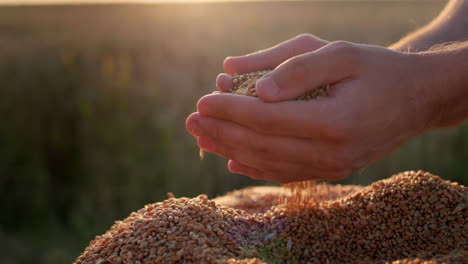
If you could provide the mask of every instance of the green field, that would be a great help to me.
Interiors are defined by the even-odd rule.
[[[223,57],[246,53],[265,48],[307,31],[327,40],[343,40],[381,45],[388,45],[427,22],[443,7],[446,1],[372,2],[355,1],[293,2],[109,5],[0,7],[0,158],[0,242],[2,263],[71,263],[93,237],[104,232],[113,222],[148,203],[162,200],[170,190],[177,196],[192,196],[205,192],[211,197],[246,185],[271,184],[228,173],[223,159],[210,155],[200,162],[195,141],[185,130],[185,117],[194,110],[198,98],[214,89],[214,79],[221,70]],[[345,181],[349,183],[367,184],[400,171],[423,169],[464,184],[468,184],[468,129],[467,125],[457,128],[437,131],[415,138],[388,157]]]

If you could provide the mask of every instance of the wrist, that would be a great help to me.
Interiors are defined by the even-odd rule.
[[[468,118],[468,76],[467,72],[468,66],[468,48],[448,48],[441,50],[414,54],[419,57],[420,77],[423,81],[418,85],[420,86],[423,104],[427,114],[425,129],[430,129],[451,126],[459,124]]]
[[[404,53],[416,52],[415,51],[412,46],[408,43],[401,41],[400,41],[388,46],[388,50],[389,49],[399,52]]]

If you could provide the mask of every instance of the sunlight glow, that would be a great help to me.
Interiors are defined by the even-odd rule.
[[[3,5],[56,5],[69,4],[73,5],[88,4],[141,4],[164,3],[196,3],[225,2],[223,3],[232,2],[306,2],[310,1],[319,2],[350,2],[348,1],[357,2],[425,2],[438,1],[436,0],[0,0],[0,6]]]
[[[128,4],[135,3],[180,3],[203,2],[251,2],[248,0],[0,0],[0,5],[33,5],[40,4],[38,5],[57,4],[91,4],[89,3],[98,4],[121,3],[130,3]],[[261,1],[266,1],[264,0],[255,0],[256,2]]]

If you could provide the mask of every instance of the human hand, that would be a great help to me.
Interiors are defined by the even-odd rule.
[[[199,145],[204,151],[212,152],[229,159],[228,167],[231,172],[243,174],[253,178],[271,180],[283,183],[302,180],[319,179],[337,180],[347,177],[389,153],[409,138],[427,129],[433,101],[428,92],[430,85],[431,64],[426,61],[424,56],[417,54],[404,54],[381,47],[341,42],[332,42],[314,51],[295,56],[287,60],[257,82],[257,98],[222,93],[203,97],[198,101],[198,111],[187,118],[187,130],[196,136]],[[268,68],[246,57],[225,60],[225,68],[228,73],[254,71]],[[308,101],[290,101],[305,92],[330,83],[329,97]],[[218,88],[223,92],[230,89],[229,76],[220,75],[217,81]],[[270,66],[274,67],[273,58]]]

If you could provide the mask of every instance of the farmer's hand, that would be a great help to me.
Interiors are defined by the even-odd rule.
[[[212,152],[229,159],[228,167],[231,172],[243,174],[258,179],[266,179],[283,183],[302,180],[317,179],[337,180],[347,177],[389,153],[406,140],[428,128],[434,111],[439,110],[436,99],[437,94],[428,92],[432,87],[441,83],[433,81],[439,73],[434,71],[432,56],[401,53],[381,47],[341,42],[332,42],[314,51],[295,56],[287,60],[257,82],[257,98],[224,93],[205,96],[198,101],[198,113],[194,113],[187,119],[187,129],[196,136],[199,145],[204,151]],[[260,54],[226,59],[225,72],[248,72],[275,67],[286,55],[282,49],[277,56],[272,49],[267,57]],[[308,101],[294,101],[293,99],[307,91],[331,83],[330,96]],[[219,89],[226,92],[230,87],[229,76],[222,75],[217,82]]]

